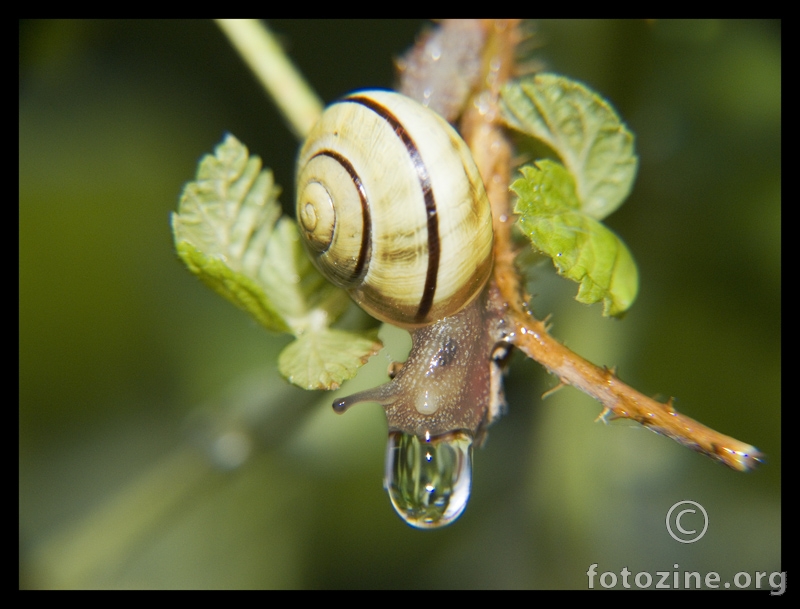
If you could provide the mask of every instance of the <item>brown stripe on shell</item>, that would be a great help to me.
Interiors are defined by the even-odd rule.
[[[357,103],[370,109],[389,123],[395,133],[402,141],[416,170],[421,190],[425,201],[428,236],[428,265],[423,293],[415,317],[415,322],[422,322],[430,311],[433,305],[437,282],[440,254],[440,241],[436,203],[429,174],[426,166],[415,143],[396,116],[385,107],[371,98],[355,95],[342,101]]]
[[[359,195],[362,212],[362,233],[361,244],[358,259],[351,276],[351,282],[358,281],[365,273],[371,245],[371,220],[369,207],[365,190],[361,179],[353,166],[347,159],[337,152],[329,149],[324,149],[311,156],[312,159],[318,156],[328,156],[340,164],[349,175]]]

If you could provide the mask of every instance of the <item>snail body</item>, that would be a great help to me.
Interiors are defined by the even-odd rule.
[[[297,164],[297,217],[301,236],[314,264],[328,280],[348,290],[352,298],[367,312],[380,320],[412,330],[412,348],[408,358],[388,383],[335,401],[332,407],[340,414],[356,403],[377,402],[385,408],[389,430],[384,485],[397,512],[411,527],[433,528],[452,523],[464,510],[470,494],[472,446],[481,443],[487,426],[504,410],[500,371],[509,347],[503,340],[503,304],[496,288],[485,289],[492,269],[493,228],[490,205],[482,181],[467,145],[450,125],[436,113],[405,96],[389,91],[368,90],[351,94],[327,108],[302,147]]]
[[[492,223],[490,206],[481,178],[466,144],[448,123],[431,110],[404,96],[390,91],[371,90],[354,93],[327,108],[302,147],[297,164],[297,215],[301,234],[315,265],[330,281],[348,290],[355,301],[366,311],[380,320],[408,328],[419,327],[459,312],[476,297],[488,280],[492,264]]]
[[[412,331],[412,348],[408,358],[390,382],[334,401],[333,409],[340,414],[357,403],[378,402],[386,411],[389,435],[387,446],[384,484],[394,508],[407,524],[415,528],[428,529],[445,526],[455,521],[465,509],[470,496],[473,446],[480,446],[485,438],[487,427],[505,411],[505,402],[502,389],[502,371],[511,347],[504,340],[503,304],[496,286],[482,293],[460,312]]]

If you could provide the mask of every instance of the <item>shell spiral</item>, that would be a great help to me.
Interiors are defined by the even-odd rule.
[[[316,267],[332,282],[348,290],[353,299],[373,317],[404,327],[420,327],[458,312],[478,295],[491,273],[493,240],[491,211],[485,189],[466,143],[442,117],[411,99],[392,91],[370,90],[353,93],[327,108],[302,147],[297,164],[297,217],[301,235]]]

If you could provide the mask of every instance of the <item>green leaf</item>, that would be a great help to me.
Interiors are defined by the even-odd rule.
[[[602,301],[604,305],[603,315],[620,315],[632,305],[638,290],[638,271],[630,253],[619,237],[601,223],[582,211],[576,196],[574,183],[570,174],[562,165],[548,160],[542,160],[537,167],[526,166],[521,169],[523,177],[512,184],[511,188],[518,196],[515,212],[520,215],[518,225],[531,241],[534,247],[551,257],[559,273],[581,284],[576,300],[583,303],[590,304]]]
[[[189,269],[217,292],[248,312],[267,329],[274,331],[289,331],[296,335],[329,325],[348,306],[349,300],[346,294],[329,283],[314,269],[302,248],[294,221],[288,218],[281,218],[281,209],[277,201],[280,190],[274,183],[271,171],[261,169],[260,158],[249,155],[247,148],[231,135],[227,135],[212,155],[206,155],[199,164],[196,179],[185,186],[180,200],[178,213],[171,217],[177,252]]]
[[[634,138],[606,100],[582,84],[554,74],[539,74],[534,77],[513,82],[502,88],[500,105],[502,116],[509,126],[544,142],[557,153],[574,178],[580,209],[587,215],[599,220],[613,212],[629,194],[636,173],[638,160],[634,152]]]
[[[288,345],[280,354],[278,362],[280,373],[294,384],[306,389],[337,389],[342,382],[355,376],[358,368],[381,349],[382,345],[375,332],[362,335],[335,329],[325,329],[320,331],[306,333]]]
[[[253,316],[263,327],[276,332],[288,332],[289,328],[284,319],[269,299],[265,297],[263,289],[254,281],[243,274],[234,271],[221,260],[203,253],[187,241],[179,241],[176,246],[179,255],[191,272],[196,275],[213,290]]]
[[[346,292],[330,283],[316,270],[302,246],[296,223],[290,218],[282,216],[277,223],[267,247],[260,271],[260,276],[266,292],[280,309],[295,335],[328,327],[350,304],[350,299]]]
[[[345,292],[329,283],[313,266],[302,246],[296,224],[292,219],[282,216],[277,200],[280,190],[274,183],[271,171],[262,169],[260,158],[249,155],[247,148],[229,134],[216,148],[214,155],[206,155],[200,162],[195,180],[186,184],[180,200],[178,213],[172,215],[172,228],[178,254],[190,270],[216,292],[247,312],[263,326],[271,331],[290,332],[299,338],[285,349],[279,360],[280,371],[292,382],[306,388],[333,389],[354,373],[382,345],[371,332],[362,335],[329,329],[329,325],[349,306],[350,300]]]

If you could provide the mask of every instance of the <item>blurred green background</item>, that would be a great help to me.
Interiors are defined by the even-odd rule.
[[[509,413],[491,429],[486,446],[476,452],[472,501],[458,523],[442,531],[413,531],[395,515],[382,487],[386,419],[378,405],[361,406],[339,417],[329,407],[333,396],[293,389],[276,374],[276,355],[289,339],[271,335],[191,277],[174,253],[168,221],[184,182],[193,177],[196,161],[230,130],[274,168],[285,208],[293,206],[293,162],[299,144],[214,24],[206,21],[24,21],[20,23],[19,188],[20,387],[19,486],[20,588],[586,588],[589,564],[599,571],[717,571],[725,583],[737,572],[781,570],[780,325],[781,23],[744,21],[538,21],[535,56],[550,69],[583,81],[611,100],[636,135],[641,169],[630,200],[606,222],[625,239],[640,267],[641,296],[623,322],[600,318],[600,306],[586,307],[572,301],[578,286],[554,277],[550,263],[535,268],[530,286],[537,315],[553,314],[554,335],[597,364],[618,365],[620,377],[648,395],[675,396],[680,411],[767,452],[768,462],[756,473],[738,474],[629,422],[593,423],[600,406],[570,387],[542,401],[540,395],[556,383],[535,363],[516,355],[506,381]],[[315,89],[327,102],[355,88],[393,84],[393,59],[411,45],[421,22],[274,22],[270,23]],[[665,513],[680,499],[698,501],[709,514],[708,534],[695,544],[678,544],[665,531]],[[340,395],[383,382],[388,356],[379,355]]]

